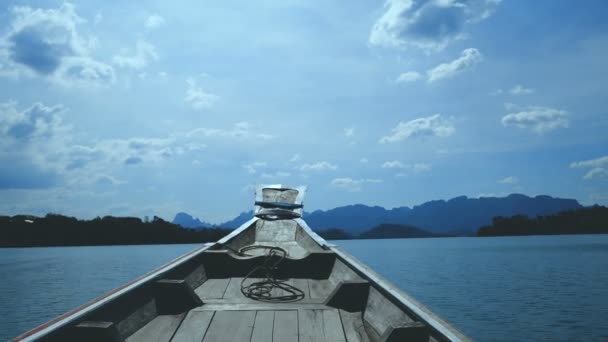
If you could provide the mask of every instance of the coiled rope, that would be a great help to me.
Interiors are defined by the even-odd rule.
[[[240,255],[248,255],[244,252],[256,249],[265,249],[269,252],[267,252],[262,263],[251,270],[243,279],[241,283],[241,291],[243,295],[254,300],[270,302],[292,302],[301,300],[305,297],[304,292],[298,288],[289,284],[284,280],[277,279],[275,273],[279,264],[287,257],[287,251],[281,247],[262,245],[251,245],[243,247],[238,251]],[[262,280],[252,282],[246,286],[246,282],[252,275],[260,273],[263,275]],[[277,292],[285,293],[278,296]],[[275,289],[275,295],[271,294]]]

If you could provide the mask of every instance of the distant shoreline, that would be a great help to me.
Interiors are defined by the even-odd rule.
[[[90,220],[84,220],[53,214],[49,214],[44,217],[37,217],[28,215],[0,216],[0,248],[55,247],[153,245],[164,244],[199,244],[217,241],[231,232],[233,228],[185,228],[156,217],[151,220],[143,220],[133,217],[100,217]],[[472,231],[472,235],[441,233],[435,233],[412,226],[393,224],[382,224],[362,232],[349,232],[340,228],[318,230],[314,231],[326,240],[354,240],[420,238],[463,237],[543,236],[552,235],[583,235],[608,233],[608,208],[600,206],[564,211],[557,214],[530,218],[524,215],[517,215],[509,217],[495,217],[490,225],[481,227],[476,234]]]

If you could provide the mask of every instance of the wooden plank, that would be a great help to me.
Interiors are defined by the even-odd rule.
[[[324,332],[323,310],[298,310],[299,328],[299,332],[300,342],[308,342],[325,341]]]
[[[298,311],[294,310],[292,311],[275,311],[273,333],[273,341],[290,342],[298,342]]]
[[[241,283],[243,279],[242,277],[234,277],[232,278],[231,278],[229,283],[224,294],[224,299],[244,299],[242,300],[248,299],[242,294],[241,289]]]
[[[225,341],[240,342],[249,342],[251,337],[256,311],[219,311],[215,313],[207,332],[204,338],[203,342],[221,342]]]
[[[338,310],[335,309],[331,310],[322,310],[324,325],[324,333],[326,341],[339,342],[346,342],[346,340],[343,329],[342,324]]]
[[[251,338],[251,342],[263,342],[272,341],[274,321],[274,311],[266,310],[268,311],[257,311],[255,319],[254,326]]]
[[[203,284],[196,289],[195,292],[203,301],[206,299],[218,299],[223,298],[225,292],[231,278],[215,278],[206,280]]]
[[[275,297],[288,295],[292,294],[282,289],[274,286],[271,292],[271,296]],[[292,281],[289,279],[278,279],[277,281],[280,283],[287,285],[293,285]]]
[[[164,315],[158,316],[126,339],[126,342],[137,342],[141,341],[143,342],[147,341],[154,342],[168,342],[171,338],[184,317],[183,313],[178,315]]]
[[[347,342],[369,342],[368,336],[364,326],[362,314],[361,312],[350,312],[343,310],[339,310],[339,312],[344,332]]]
[[[333,289],[335,285],[330,281],[326,279],[320,280],[308,279],[310,291],[310,298],[315,299],[320,299],[325,300],[329,295]]]
[[[274,310],[287,310],[310,309],[322,310],[331,309],[331,308],[325,305],[316,303],[310,304],[297,302],[289,303],[267,303],[257,301],[253,303],[239,303],[207,304],[193,309],[190,311],[251,311]]]
[[[310,297],[310,292],[309,288],[308,279],[302,278],[292,278],[291,281],[291,285],[303,291],[305,296],[304,299],[309,299]]]
[[[214,315],[214,311],[190,311],[181,324],[171,341],[172,342],[198,342],[202,341]]]

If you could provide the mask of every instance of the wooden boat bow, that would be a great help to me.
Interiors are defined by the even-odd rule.
[[[205,245],[93,301],[71,311],[16,338],[17,341],[237,341],[470,341],[464,335],[377,273],[335,245],[329,244],[311,229],[302,218],[305,188],[292,188],[279,185],[258,186],[253,218],[217,242]]]

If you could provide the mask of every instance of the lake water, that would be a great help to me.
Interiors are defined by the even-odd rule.
[[[374,240],[334,241],[339,245],[396,284],[469,336],[480,341],[575,341],[608,340],[608,235],[578,235],[574,236],[556,236]],[[131,280],[198,246],[196,245],[156,245],[152,246],[112,246],[0,249],[0,273],[3,278],[0,282],[0,340],[11,338]]]

